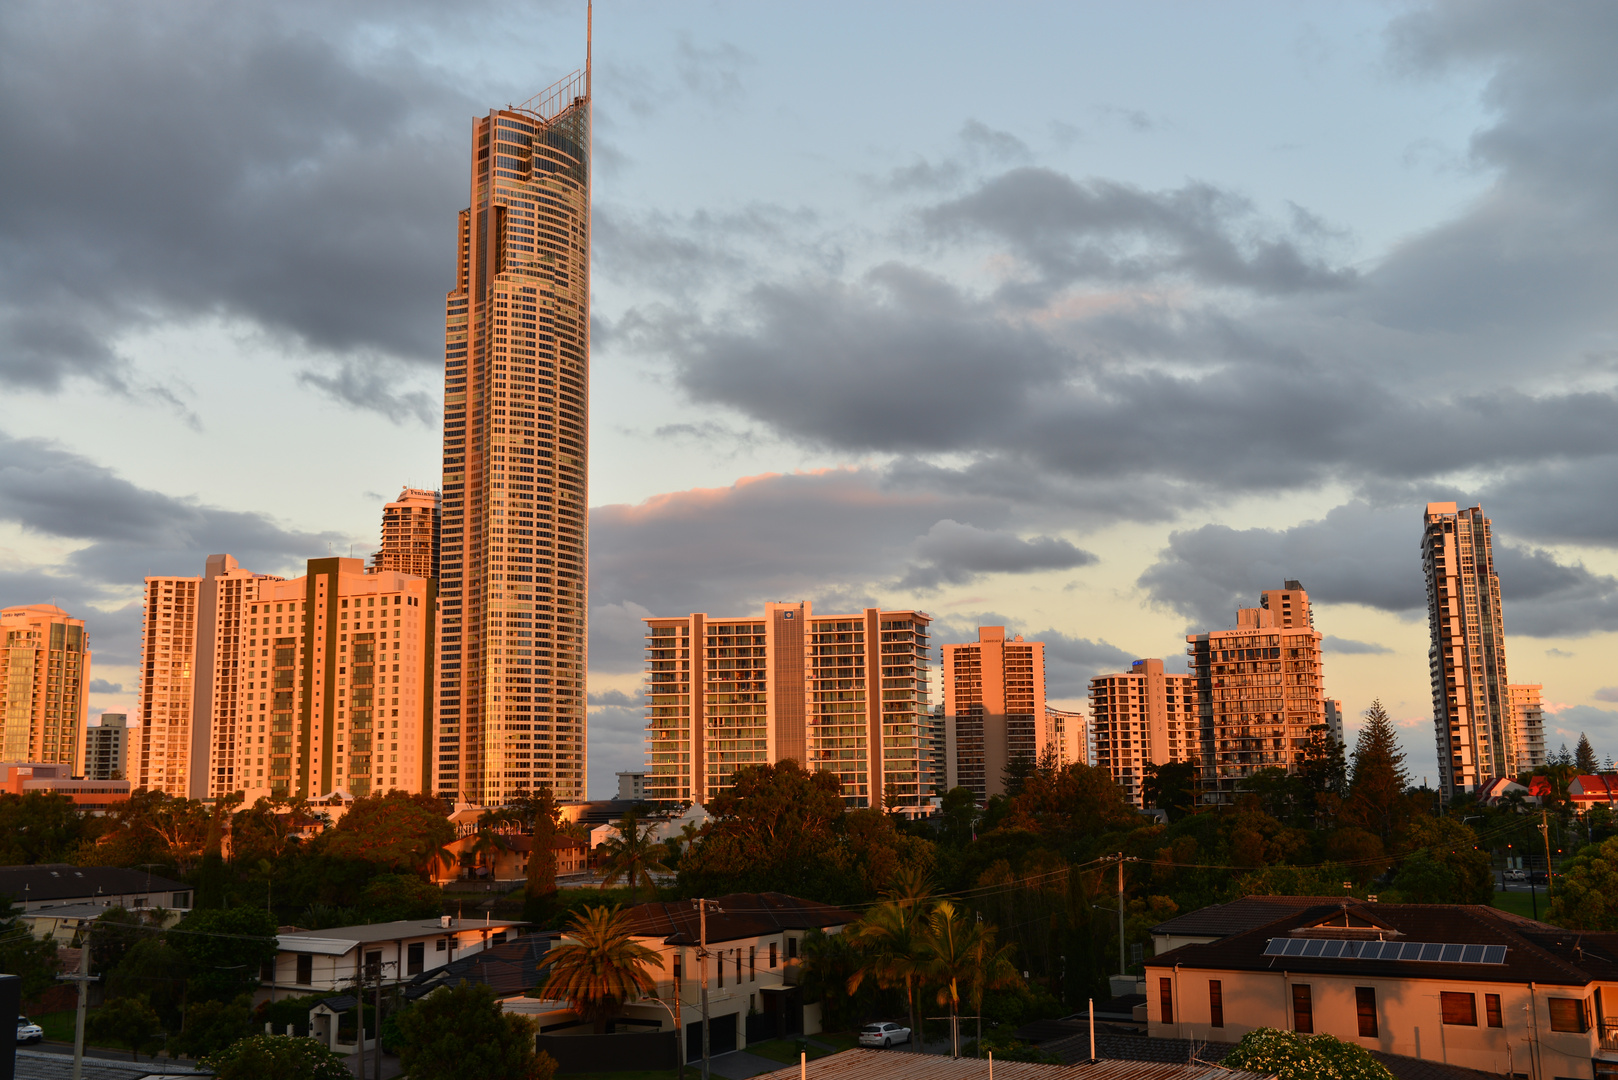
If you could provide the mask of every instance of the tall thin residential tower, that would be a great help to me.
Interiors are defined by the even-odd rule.
[[[473,122],[470,207],[460,214],[456,286],[447,296],[440,592],[441,619],[436,790],[441,796],[494,806],[545,785],[563,800],[584,798],[586,769],[587,469],[589,383],[590,63],[583,69],[519,106],[495,110]]]
[[[1453,502],[1426,504],[1421,556],[1426,577],[1431,639],[1429,657],[1438,766],[1444,798],[1471,791],[1495,777],[1515,777],[1519,769],[1518,735],[1507,675],[1499,581],[1493,565],[1491,525],[1479,506],[1460,511]]]

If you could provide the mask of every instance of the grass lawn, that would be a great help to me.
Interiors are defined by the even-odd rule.
[[[42,1027],[45,1034],[45,1039],[53,1041],[73,1042],[75,1033],[76,1010],[67,1010],[58,1012],[34,1015],[29,1018]]]
[[[768,1040],[749,1044],[745,1050],[750,1053],[787,1065],[799,1063],[798,1037],[789,1037]],[[847,1047],[841,1047],[837,1050],[829,1050],[812,1042],[806,1044],[809,1059],[813,1060],[831,1055]],[[823,1041],[832,1041],[823,1036],[818,1035],[811,1038]]]
[[[1493,907],[1529,918],[1534,918],[1533,897],[1528,891],[1494,892],[1491,903]],[[1542,889],[1537,891],[1537,898],[1539,918],[1545,919],[1549,911],[1549,903]]]

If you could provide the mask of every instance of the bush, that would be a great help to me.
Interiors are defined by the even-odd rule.
[[[503,1012],[491,988],[463,981],[452,987],[438,989],[397,1015],[401,1065],[412,1080],[460,1080],[464,1077],[476,1077],[480,1080],[551,1080],[558,1063],[546,1053],[536,1053],[537,1022],[529,1018]]]
[[[262,1080],[271,1076],[279,1080],[353,1080],[343,1057],[313,1039],[273,1035],[255,1035],[235,1042],[224,1050],[204,1060],[203,1064],[215,1070],[216,1080]]]
[[[171,1044],[171,1051],[193,1058],[200,1058],[221,1052],[235,1042],[252,1034],[251,997],[242,995],[232,1002],[202,1001],[191,1004],[185,1014],[182,1030]]]
[[[1224,1067],[1274,1075],[1279,1080],[1393,1080],[1392,1074],[1366,1050],[1326,1034],[1306,1035],[1269,1028],[1259,1028],[1246,1034],[1221,1063]]]

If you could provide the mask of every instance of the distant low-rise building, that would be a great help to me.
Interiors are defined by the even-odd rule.
[[[186,912],[192,905],[191,886],[139,869],[112,867],[76,866],[62,863],[0,867],[0,895],[11,897],[15,905],[30,913],[73,905],[95,905],[136,909],[165,908]]]
[[[616,774],[618,785],[617,799],[635,802],[645,801],[646,797],[646,771],[621,771]]]
[[[0,762],[0,789],[18,795],[33,792],[56,794],[70,798],[76,805],[90,811],[103,811],[129,799],[131,788],[128,780],[94,780],[73,776],[70,768],[65,765],[34,762]]]

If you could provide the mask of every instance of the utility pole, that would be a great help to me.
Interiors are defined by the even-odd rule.
[[[1127,975],[1127,968],[1125,950],[1125,906],[1123,870],[1124,858],[1123,852],[1119,852],[1117,856],[1117,883],[1119,946],[1119,975]]]
[[[701,898],[696,901],[699,909],[699,944],[700,990],[702,1021],[702,1080],[710,1080],[709,1004],[708,999],[708,958],[706,934],[706,900]]]
[[[375,1041],[374,1055],[375,1073],[377,1080],[381,1080],[383,1073],[381,1032],[382,1016],[382,966],[379,962],[376,973],[376,984],[374,993]]]
[[[684,967],[680,947],[676,945],[676,952],[673,960],[674,990],[674,1022],[676,1038],[677,1064],[677,1080],[685,1080],[686,1049],[685,1042],[685,1034],[681,1021],[681,1001],[683,994],[683,985]]]
[[[59,975],[58,980],[78,982],[78,997],[75,1024],[74,1058],[72,1076],[74,1080],[82,1080],[82,1071],[87,1005],[88,984],[97,979],[90,975],[90,930],[86,926],[81,944],[81,953],[78,973],[74,975]]]
[[[1545,845],[1547,872],[1547,903],[1551,902],[1553,895],[1553,874],[1551,862],[1551,853],[1549,843],[1548,810],[1542,808],[1542,823],[1541,827]]]

